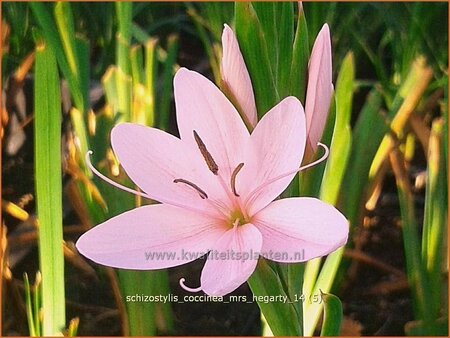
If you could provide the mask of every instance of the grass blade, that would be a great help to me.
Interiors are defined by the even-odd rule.
[[[72,72],[66,57],[64,47],[59,37],[58,31],[56,30],[54,21],[48,9],[47,10],[48,4],[36,2],[30,2],[30,6],[36,19],[43,31],[43,34],[49,47],[53,50],[61,70],[68,83],[74,101],[74,105],[80,110],[84,112],[86,109],[87,102],[84,101],[83,96],[80,90],[79,81],[76,76]]]
[[[289,95],[290,88],[290,80],[293,51],[294,33],[294,4],[291,2],[280,2],[275,4],[279,7],[276,18],[277,24],[278,41],[275,42],[279,47],[277,65],[277,86],[279,93],[281,99]]]
[[[432,311],[431,316],[436,320],[439,316],[442,305],[443,306],[441,297],[442,283],[442,276],[444,268],[444,242],[446,238],[445,234],[447,221],[447,202],[448,198],[447,194],[445,168],[443,159],[442,142],[443,120],[436,120],[433,124],[429,143],[427,177],[427,183],[425,201],[425,211],[423,228],[422,247],[422,260],[429,277],[431,296],[429,302],[432,307]]]
[[[34,293],[33,298],[34,298],[33,302],[34,310],[34,324],[36,332],[39,336],[42,336],[41,325],[42,318],[41,317],[41,273],[38,271],[36,274],[35,282],[33,287]]]
[[[130,49],[130,57],[131,69],[132,83],[134,88],[137,84],[143,84],[144,74],[142,66],[143,65],[143,61],[142,46],[140,45],[133,45]]]
[[[321,297],[323,301],[324,305],[324,317],[321,332],[321,336],[339,336],[342,323],[343,319],[343,313],[342,304],[338,297],[335,296],[335,295],[323,293],[321,291]]]
[[[431,292],[425,271],[420,256],[421,252],[418,235],[418,225],[416,219],[413,197],[406,170],[404,166],[404,159],[399,150],[395,148],[389,155],[392,167],[396,178],[401,215],[403,224],[402,225],[403,238],[405,253],[407,273],[408,279],[413,297],[414,310],[416,319],[422,320],[429,334],[433,335],[434,330],[433,328],[432,307],[430,294]]]
[[[308,35],[308,29],[303,8],[303,6],[299,5],[299,9],[297,25],[294,41],[290,78],[290,90],[289,94],[298,97],[303,104],[305,103],[305,99],[307,79],[308,62],[310,53]]]
[[[275,336],[297,336],[302,335],[302,318],[297,317],[296,310],[292,304],[280,302],[270,302],[258,301],[258,304],[272,331]],[[264,259],[260,258],[256,269],[249,279],[248,283],[254,296],[287,296],[285,292],[278,276],[275,272]]]
[[[410,116],[422,97],[433,75],[432,69],[425,64],[425,58],[419,57],[412,65],[411,69],[403,84],[400,88],[394,101],[388,117],[392,119],[391,125],[391,129],[397,136],[401,136],[404,127]],[[388,155],[393,146],[393,138],[389,135],[385,135],[375,156],[369,172],[369,177],[374,178]]]
[[[350,119],[351,117],[355,75],[353,53],[348,53],[344,60],[340,70],[336,86],[336,119],[330,149],[330,155],[328,159],[321,185],[320,197],[322,200],[331,204],[336,204],[342,181],[346,168],[351,146],[351,136]]]
[[[369,94],[363,107],[360,113],[353,132],[353,145],[348,164],[348,167],[342,183],[342,190],[346,192],[342,197],[342,204],[344,213],[350,221],[351,226],[356,225],[360,214],[361,203],[355,203],[355,201],[363,201],[365,190],[368,180],[368,175],[372,161],[384,136],[388,129],[380,112],[382,101],[381,95],[374,88]],[[358,182],[355,182],[354,177],[358,177]]]
[[[168,37],[167,46],[167,57],[163,67],[162,91],[159,97],[159,105],[157,119],[157,127],[167,131],[169,127],[170,115],[171,111],[170,106],[172,95],[172,85],[174,73],[174,65],[176,62],[177,53],[178,49],[178,35],[172,35]]]
[[[37,208],[39,223],[39,247],[40,269],[42,276],[43,335],[60,335],[65,325],[64,262],[62,245],[63,241],[62,224],[62,181],[61,158],[61,126],[60,93],[58,71],[55,57],[51,49],[43,45],[38,45],[36,55],[35,82],[35,165]]]
[[[270,62],[269,51],[260,22],[251,2],[235,2],[235,11],[236,33],[240,48],[247,66],[253,86],[258,114],[259,119],[280,100],[277,92],[275,79],[272,70]]]
[[[148,94],[149,100],[149,108],[147,122],[147,126],[154,126],[155,118],[155,99],[156,101],[155,92],[155,81],[158,71],[158,64],[156,61],[156,49],[158,40],[154,38],[151,38],[146,41],[144,49],[145,49],[145,87]]]
[[[29,332],[30,337],[35,337],[39,335],[36,332],[34,318],[32,306],[31,295],[30,285],[27,273],[24,273],[23,277],[24,279],[25,302],[26,306],[26,312],[28,324]]]

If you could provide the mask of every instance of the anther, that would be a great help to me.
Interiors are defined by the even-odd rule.
[[[199,194],[202,199],[207,199],[208,197],[208,195],[200,188],[195,184],[191,182],[184,179],[178,178],[180,179],[174,179],[173,183],[183,183],[195,189]]]
[[[234,170],[231,176],[231,187],[233,194],[237,197],[241,196],[237,193],[236,188],[236,177],[237,175],[244,165],[244,163],[240,163]]]
[[[198,134],[194,129],[193,132],[194,138],[198,146],[201,153],[204,158],[207,165],[210,171],[215,175],[217,175],[219,169],[217,165],[212,156],[207,149],[206,146]]]

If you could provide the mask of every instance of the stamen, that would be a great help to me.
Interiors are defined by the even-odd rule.
[[[202,199],[207,199],[208,197],[208,195],[200,188],[195,184],[189,181],[179,178],[181,179],[176,179],[172,182],[177,183],[183,183],[195,189],[199,194]]]
[[[96,169],[92,164],[90,160],[90,155],[93,153],[90,149],[86,154],[85,158],[87,165],[93,173],[106,182],[122,190],[148,199],[155,200],[155,198],[148,195],[142,192],[138,191],[132,189],[119,184],[105,176]],[[159,202],[164,203],[186,209],[198,213],[202,214],[206,216],[210,216],[214,217],[215,213],[211,213],[201,208],[196,208],[192,206],[187,205],[178,203],[172,200],[168,200],[160,197],[156,198]],[[217,203],[219,202],[212,201],[211,199],[207,199],[208,202],[217,209],[220,213],[226,217],[227,215],[223,209],[225,208]],[[193,185],[188,183],[184,179],[179,181],[189,185],[193,187],[198,191],[202,198],[209,198],[204,191],[203,191],[194,184]]]
[[[151,197],[144,193],[139,191],[137,191],[122,185],[112,180],[101,173],[93,166],[90,160],[90,155],[92,155],[94,151],[88,150],[85,156],[85,160],[87,165],[92,172],[100,178],[110,184],[122,190],[135,195],[150,199],[152,199]]]
[[[265,182],[265,183],[258,187],[249,194],[245,204],[248,205],[248,203],[254,199],[258,192],[259,192],[265,187],[279,180],[296,173],[305,170],[318,164],[322,162],[328,157],[329,153],[329,148],[324,144],[319,142],[318,145],[322,147],[325,151],[324,155],[317,160],[313,162],[299,168],[280,175]]]
[[[234,170],[231,176],[231,187],[233,194],[237,197],[241,196],[237,193],[235,184],[236,182],[236,177],[237,175],[244,165],[244,163],[240,163]]]
[[[202,291],[202,290],[201,286],[197,288],[191,288],[187,286],[184,284],[185,280],[185,278],[180,278],[179,283],[180,286],[185,290],[193,293]]]
[[[201,153],[205,160],[210,171],[215,175],[217,175],[219,169],[211,154],[207,150],[206,146],[198,134],[195,130],[193,130],[194,138],[198,146]]]

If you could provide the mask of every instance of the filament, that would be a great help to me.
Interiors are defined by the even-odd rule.
[[[142,192],[134,190],[128,187],[122,185],[118,183],[107,177],[98,171],[92,164],[90,160],[90,155],[94,153],[90,150],[86,153],[85,158],[87,165],[92,172],[100,178],[111,185],[124,191],[139,196],[152,200],[156,200],[162,203],[189,210],[203,215],[208,216],[214,217],[215,214],[203,209],[193,207],[188,205],[184,205],[173,201],[158,197],[154,198]],[[209,203],[225,217],[227,217],[225,213],[218,204],[210,199],[206,199]],[[207,194],[202,191],[205,195]]]
[[[275,177],[265,182],[250,193],[249,196],[246,201],[246,205],[248,205],[262,189],[275,182],[286,177],[301,171],[305,170],[318,164],[324,161],[329,155],[329,147],[324,144],[319,142],[318,145],[322,147],[325,151],[324,155],[323,155],[318,159],[315,161],[288,172]]]
[[[191,288],[187,286],[184,284],[185,280],[185,278],[180,278],[179,283],[180,286],[185,290],[189,292],[195,293],[198,292],[202,291],[202,290],[201,286],[197,288]]]
[[[143,197],[148,199],[152,199],[150,196],[144,193],[130,188],[122,185],[118,183],[107,177],[97,170],[92,164],[90,160],[90,155],[92,155],[94,151],[88,150],[85,156],[85,160],[90,170],[101,179],[115,187],[132,194]]]

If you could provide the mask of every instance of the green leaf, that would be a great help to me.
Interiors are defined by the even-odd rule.
[[[444,306],[442,296],[444,265],[444,246],[446,238],[447,212],[448,199],[443,151],[442,147],[443,125],[443,120],[439,119],[433,122],[428,151],[427,183],[425,197],[425,205],[423,226],[422,249],[422,261],[429,277],[431,298],[425,301],[430,302],[431,314],[434,320],[438,319],[441,310]]]
[[[78,70],[80,69],[76,55],[76,50],[74,36],[75,36],[73,18],[71,7],[70,3],[66,2],[57,2],[54,7],[55,17],[57,25],[60,35],[69,67],[71,72],[75,78],[79,78]]]
[[[35,87],[35,163],[37,209],[39,222],[39,247],[40,269],[42,276],[42,301],[44,321],[42,335],[60,335],[65,325],[64,260],[63,254],[62,209],[62,181],[61,158],[61,133],[60,86],[56,61],[55,57],[51,49],[41,44],[36,50]]]
[[[25,301],[27,320],[28,322],[29,334],[31,337],[35,337],[39,335],[36,331],[35,326],[31,296],[31,291],[28,277],[27,272],[23,274],[24,283]]]
[[[310,295],[313,297],[319,294],[323,290],[330,290],[332,286],[340,264],[344,250],[344,246],[329,255],[325,261],[321,269]],[[307,336],[312,335],[318,322],[323,304],[316,302],[310,304],[306,303],[304,307],[304,334]],[[312,264],[317,270],[319,265],[320,267],[321,260],[318,259],[313,261],[307,262]],[[305,273],[305,279],[309,276]],[[308,295],[306,292],[305,290],[305,294]]]
[[[324,315],[322,327],[321,332],[321,336],[339,336],[342,323],[343,319],[343,313],[342,304],[338,297],[331,294],[321,293],[321,296],[324,303]]]
[[[142,46],[140,45],[135,45],[130,48],[130,55],[131,71],[133,87],[134,87],[138,84],[143,84],[144,75],[143,68],[143,61]]]
[[[414,200],[413,196],[404,164],[404,159],[398,149],[394,149],[390,154],[391,163],[396,179],[402,224],[402,230],[406,264],[407,275],[413,298],[413,303],[415,318],[422,320],[430,335],[434,335],[432,303],[430,303],[432,290],[431,290],[424,266],[422,265],[420,243],[418,235],[418,226],[415,211]]]
[[[154,38],[151,38],[146,41],[144,48],[145,50],[145,87],[150,100],[149,115],[148,113],[147,124],[149,126],[154,126],[155,116],[155,102],[156,98],[155,87],[155,83],[158,71],[158,65],[156,61],[156,48],[158,40]]]
[[[346,191],[342,196],[343,211],[353,227],[357,223],[364,192],[368,181],[368,177],[370,166],[383,137],[388,129],[380,112],[382,101],[381,95],[374,88],[369,94],[363,107],[360,113],[353,132],[353,144],[348,163],[348,167],[342,183],[342,191]],[[357,176],[358,180],[354,181]]]
[[[130,65],[129,52],[131,37],[132,25],[132,10],[133,2],[116,2],[116,12],[118,23],[118,30],[116,38],[116,51],[117,65],[119,69],[121,69],[124,74],[130,75]]]
[[[294,4],[291,2],[280,2],[275,4],[278,8],[276,18],[278,39],[275,42],[278,46],[278,57],[276,66],[277,68],[277,87],[281,99],[290,95],[290,89],[291,67],[293,56],[294,28]]]
[[[174,73],[174,64],[176,63],[176,59],[178,50],[178,35],[169,35],[167,43],[167,57],[165,63],[164,61],[163,69],[162,90],[159,96],[158,105],[157,124],[157,128],[168,131],[169,127],[170,115],[171,111],[170,106],[172,95],[172,85]]]
[[[277,25],[278,25],[277,19],[277,15],[278,7],[279,3],[271,2],[252,2],[251,4],[255,12],[262,31],[262,33],[268,53],[271,71],[276,83],[278,74],[277,69],[279,50]]]
[[[276,82],[271,67],[268,47],[265,38],[264,33],[257,15],[253,7],[252,3],[246,2],[235,2],[235,11],[236,33],[240,48],[249,72],[254,91],[257,109],[259,118],[260,118],[279,101],[279,96],[276,87]]]
[[[331,204],[336,204],[341,185],[342,180],[344,176],[348,158],[350,154],[351,142],[351,133],[350,120],[352,109],[352,105],[354,86],[354,62],[352,53],[348,53],[344,60],[339,73],[336,86],[336,118],[330,150],[330,155],[327,161],[324,174],[322,181],[320,195],[320,199]]]
[[[404,127],[410,116],[422,97],[433,75],[432,70],[426,64],[424,57],[418,57],[411,66],[408,75],[397,92],[389,112],[388,116],[392,121],[390,127],[397,137],[401,137]],[[374,178],[388,155],[393,146],[393,141],[390,135],[386,135],[383,139],[372,163],[369,174],[369,178]]]
[[[193,19],[194,24],[197,31],[198,37],[201,41],[208,57],[210,67],[214,77],[215,82],[219,85],[221,81],[220,66],[220,61],[216,52],[216,48],[217,46],[216,42],[212,42],[208,34],[207,25],[210,23],[205,21],[205,19],[201,17],[193,5],[189,3],[186,3],[187,11],[188,15]],[[215,38],[220,39],[220,35]],[[208,4],[205,1],[204,5]],[[210,6],[212,6],[212,2]]]
[[[74,105],[81,111],[85,111],[88,103],[84,101],[83,96],[80,90],[79,80],[76,75],[72,72],[67,58],[66,58],[64,46],[59,37],[59,34],[55,27],[55,23],[46,5],[48,4],[36,2],[30,2],[30,6],[35,17],[42,29],[45,40],[48,45],[53,51],[57,59],[60,68],[67,81],[74,101]]]
[[[293,304],[278,301],[272,302],[268,302],[260,300],[258,304],[272,331],[275,336],[298,336],[302,335],[302,324],[301,317],[297,317],[297,313]],[[251,276],[248,281],[250,287],[254,297],[263,297],[272,296],[285,297],[289,298],[285,292],[279,277],[276,273],[263,258],[260,258],[255,271]]]
[[[290,80],[290,89],[289,94],[298,97],[301,102],[305,105],[305,100],[307,81],[307,76],[308,64],[310,53],[308,34],[308,29],[302,6],[299,9],[297,25],[294,42]]]

